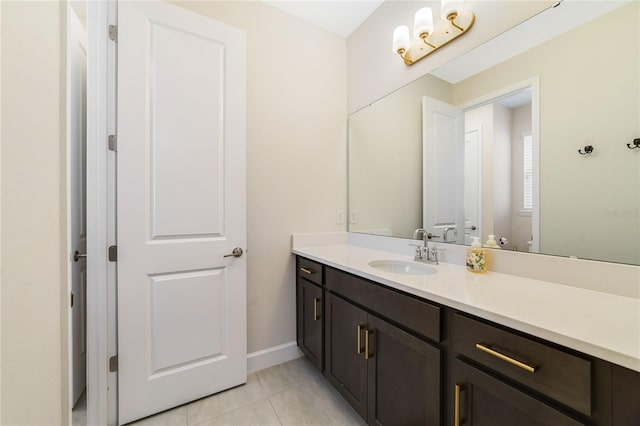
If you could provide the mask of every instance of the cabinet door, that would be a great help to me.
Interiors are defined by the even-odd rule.
[[[365,339],[369,350],[367,357],[368,379],[368,416],[369,424],[382,425],[440,425],[441,364],[440,350],[372,315],[369,315]]]
[[[612,368],[613,389],[612,396],[613,418],[613,425],[618,426],[635,426],[640,425],[640,405],[639,401],[640,393],[640,373],[625,368],[614,364]]]
[[[454,426],[470,425],[507,426],[517,425],[522,426],[567,426],[583,424],[492,376],[456,359],[453,364],[453,387],[451,396],[454,400]]]
[[[322,315],[323,309],[322,292],[321,288],[299,277],[297,283],[297,341],[300,348],[307,357],[318,369],[322,371]]]
[[[366,327],[367,313],[333,294],[326,292],[325,316],[325,376],[362,417],[366,419],[367,413],[367,368],[364,351],[364,331]]]

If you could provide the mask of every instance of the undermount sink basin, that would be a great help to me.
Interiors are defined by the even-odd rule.
[[[413,262],[394,260],[377,260],[367,263],[372,267],[387,272],[410,275],[431,275],[436,273],[437,269],[433,267]]]

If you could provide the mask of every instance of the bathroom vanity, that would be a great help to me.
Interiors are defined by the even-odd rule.
[[[369,262],[381,259],[409,263],[412,257],[345,244],[293,249],[296,255],[297,317],[297,341],[301,350],[363,418],[370,424],[437,425],[630,425],[640,425],[640,324],[632,323],[640,311],[640,300],[492,272],[478,275],[467,273],[463,266],[440,263],[431,274],[389,272],[369,266]],[[601,310],[592,311],[594,302]]]

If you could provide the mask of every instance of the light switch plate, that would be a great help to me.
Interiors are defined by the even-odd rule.
[[[345,223],[345,210],[341,209],[338,209],[336,212],[336,224],[338,224],[340,225]]]
[[[354,224],[356,224],[358,221],[358,211],[356,210],[350,210],[350,212],[349,223]]]

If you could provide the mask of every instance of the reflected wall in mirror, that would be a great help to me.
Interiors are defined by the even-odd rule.
[[[505,239],[504,249],[634,264],[640,264],[640,152],[625,146],[640,136],[640,4],[636,2],[565,2],[518,27],[546,25],[543,20],[563,21],[567,15],[582,17],[582,24],[529,49],[489,65],[483,52],[492,41],[353,114],[349,121],[349,208],[352,212],[349,231],[411,238],[415,229],[425,227],[447,241],[465,244],[473,234],[485,241],[489,233]],[[591,155],[582,155],[577,152],[589,144],[595,148]],[[474,66],[482,71],[468,76]],[[463,116],[458,124],[456,114]]]

